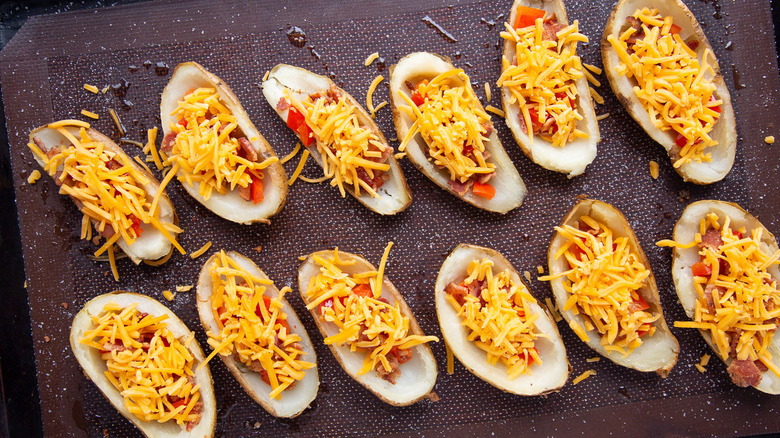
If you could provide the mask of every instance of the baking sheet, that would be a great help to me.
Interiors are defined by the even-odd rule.
[[[135,266],[127,259],[119,261],[120,283],[108,278],[108,266],[86,259],[95,246],[78,240],[80,214],[47,177],[32,187],[24,181],[35,165],[25,145],[28,130],[51,120],[74,117],[84,108],[102,115],[92,126],[116,138],[106,108],[116,108],[131,138],[144,140],[146,129],[159,125],[159,94],[170,76],[162,67],[195,60],[230,84],[252,119],[281,156],[292,150],[296,140],[262,97],[258,86],[265,71],[281,61],[329,75],[361,102],[372,79],[407,53],[424,49],[448,56],[470,75],[480,98],[486,81],[494,84],[500,72],[500,29],[511,1],[426,4],[369,2],[358,8],[346,2],[259,5],[246,10],[237,2],[216,6],[205,2],[182,4],[159,2],[33,19],[2,52],[1,70],[29,292],[44,429],[46,435],[133,436],[138,434],[81,374],[67,342],[70,320],[87,299],[118,288],[145,293],[168,304],[195,332],[204,346],[192,293],[179,294],[171,304],[164,301],[162,290],[194,283],[205,257],[194,261],[177,254],[164,267]],[[459,242],[489,246],[504,253],[517,269],[534,273],[544,262],[552,230],[580,195],[608,201],[626,213],[655,271],[668,321],[685,318],[670,282],[670,252],[655,247],[653,242],[670,236],[674,222],[689,201],[712,198],[736,202],[757,215],[771,231],[778,233],[778,147],[763,144],[764,135],[777,135],[777,70],[768,6],[765,2],[719,3],[715,1],[687,2],[713,45],[734,101],[740,138],[736,164],[726,180],[705,188],[682,183],[660,147],[651,141],[618,104],[605,81],[599,90],[607,102],[596,113],[611,113],[600,125],[602,137],[597,158],[584,175],[573,180],[537,167],[521,153],[503,122],[493,117],[500,137],[530,191],[522,207],[504,216],[482,212],[441,191],[406,161],[401,163],[413,192],[413,206],[396,217],[380,217],[326,185],[294,184],[284,210],[268,225],[241,226],[223,221],[198,204],[174,181],[168,189],[185,232],[178,240],[191,252],[210,239],[216,249],[236,250],[252,258],[280,285],[296,286],[298,256],[334,245],[377,262],[388,240],[395,241],[386,274],[404,294],[425,333],[440,336],[433,301],[434,279],[443,259]],[[324,345],[299,298],[290,300],[316,343],[321,382],[320,394],[310,409],[294,420],[276,420],[249,399],[219,361],[211,364],[218,399],[218,435],[380,436],[385,434],[464,435],[509,435],[520,430],[546,435],[580,432],[591,435],[642,430],[645,434],[738,435],[780,431],[776,398],[731,384],[723,365],[714,359],[702,375],[693,366],[709,349],[694,330],[673,329],[681,344],[680,360],[667,379],[623,369],[605,360],[588,364],[585,359],[596,356],[565,326],[560,327],[573,369],[572,378],[592,367],[598,375],[543,398],[506,395],[468,373],[458,362],[453,376],[447,375],[443,343],[432,345],[441,372],[434,390],[442,399],[399,409],[386,405],[346,376]],[[579,51],[585,62],[601,66],[599,42],[612,2],[567,1],[569,16],[592,41]],[[123,81],[130,83],[125,93],[93,95],[82,89],[84,82],[102,87]],[[388,138],[395,138],[389,107],[379,111],[376,120]],[[290,26],[298,26],[307,34],[304,47],[293,46],[286,35]],[[549,285],[533,280],[530,287],[539,298],[551,297]],[[384,58],[385,69],[362,64],[374,50]],[[650,159],[659,162],[662,176],[653,181],[647,169]],[[446,39],[423,21],[426,16],[452,35]],[[373,96],[376,104],[389,98],[384,83]],[[316,178],[322,172],[310,162],[303,175]],[[493,106],[500,106],[498,89],[493,85]],[[135,146],[125,145],[129,155],[141,153]],[[290,175],[296,162],[286,165]]]

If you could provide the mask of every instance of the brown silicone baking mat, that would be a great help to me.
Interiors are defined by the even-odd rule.
[[[470,75],[479,96],[484,100],[483,83],[497,81],[501,48],[499,33],[512,2],[402,2],[262,2],[246,7],[245,2],[160,2],[32,18],[2,53],[2,81],[23,246],[45,435],[50,436],[138,436],[138,432],[118,414],[82,374],[68,346],[69,322],[89,298],[118,288],[147,294],[171,306],[206,346],[191,293],[181,293],[168,304],[161,291],[194,283],[204,257],[196,260],[177,254],[164,267],[134,266],[127,258],[119,261],[120,282],[110,279],[108,265],[87,259],[95,245],[79,240],[80,214],[47,176],[33,186],[25,181],[35,166],[26,145],[29,130],[52,120],[75,117],[85,108],[101,115],[92,126],[117,139],[106,109],[115,107],[131,139],[144,140],[148,128],[159,125],[159,95],[179,62],[197,61],[230,85],[261,132],[281,156],[291,151],[296,140],[262,97],[259,87],[263,74],[277,63],[286,62],[331,76],[361,102],[372,79],[408,52],[426,50],[449,56]],[[725,180],[704,188],[684,183],[673,170],[661,147],[651,141],[619,105],[605,80],[598,90],[607,100],[596,112],[611,114],[600,123],[602,137],[598,156],[585,174],[572,180],[536,166],[521,153],[503,122],[493,117],[500,137],[530,191],[522,207],[504,216],[482,212],[441,191],[405,160],[402,165],[415,199],[409,209],[395,217],[380,217],[325,184],[313,185],[298,181],[291,189],[286,206],[270,225],[239,226],[220,219],[191,199],[176,181],[167,188],[185,232],[178,239],[190,252],[211,240],[215,249],[237,250],[255,260],[278,284],[296,287],[298,256],[333,246],[361,254],[376,264],[388,240],[395,242],[386,272],[404,294],[425,333],[440,336],[433,300],[434,281],[443,258],[462,241],[491,247],[503,252],[518,270],[533,272],[532,290],[539,298],[552,297],[549,285],[535,281],[537,265],[543,265],[552,229],[582,194],[609,202],[623,211],[636,232],[656,274],[668,322],[685,318],[669,278],[670,254],[653,243],[669,236],[677,217],[690,201],[710,198],[734,201],[760,217],[771,232],[780,233],[779,148],[763,143],[766,135],[778,135],[778,72],[768,2],[687,1],[717,53],[734,102],[740,134],[736,164]],[[440,371],[435,391],[442,399],[402,408],[388,406],[346,376],[324,345],[300,299],[294,293],[290,300],[316,344],[321,382],[320,393],[309,409],[295,420],[277,420],[253,403],[218,360],[211,364],[218,404],[217,436],[362,436],[399,435],[451,436],[570,435],[740,435],[780,432],[780,399],[732,385],[722,364],[714,358],[703,375],[693,366],[709,349],[696,331],[672,329],[682,345],[678,363],[667,379],[622,368],[606,360],[586,363],[594,354],[563,324],[561,331],[573,369],[572,378],[593,367],[598,375],[543,398],[507,395],[476,378],[457,362],[454,375],[447,375],[444,343],[432,344]],[[613,1],[569,0],[569,16],[592,41],[580,48],[584,62],[601,66],[599,40]],[[379,111],[376,120],[389,139],[395,137],[389,107]],[[286,32],[296,25],[306,34],[302,48],[291,44]],[[86,83],[117,88],[96,96],[81,88]],[[660,177],[654,181],[647,170],[650,159],[660,163]],[[384,81],[373,97],[377,104],[389,98]],[[363,61],[376,50],[384,61],[365,67]],[[315,178],[322,173],[311,161],[302,174]],[[446,37],[422,20],[427,17],[451,35]],[[498,90],[493,84],[493,105],[500,107]],[[129,155],[141,154],[134,145],[124,146]],[[297,159],[286,165],[291,175]]]

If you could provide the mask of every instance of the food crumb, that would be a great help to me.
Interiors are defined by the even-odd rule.
[[[261,427],[261,423],[259,422],[255,422],[253,426],[254,429],[259,429]]]
[[[94,236],[91,241],[93,244],[94,245],[98,245],[100,240],[100,237],[98,236]]]
[[[108,429],[103,429],[103,436],[107,438],[110,436],[109,433]]]
[[[695,366],[700,373],[704,373],[706,372],[706,368],[699,364],[695,364]]]
[[[259,244],[258,246],[254,247],[253,249],[258,253],[260,253],[262,248]]]
[[[681,189],[678,193],[678,202],[682,203],[685,202],[690,199],[690,191],[686,189]]]
[[[573,385],[576,385],[587,378],[593,375],[596,375],[596,371],[592,369],[585,371],[572,381]]]
[[[179,292],[186,292],[190,291],[193,287],[192,285],[187,285],[183,286],[176,286],[176,291]]]
[[[426,395],[426,397],[432,402],[437,402],[441,400],[440,396],[434,392],[433,391]]]
[[[591,363],[600,361],[600,357],[592,357],[594,358],[590,358],[586,359],[586,362]]]
[[[26,289],[28,286],[27,280],[25,280],[23,287]]]
[[[529,271],[525,270],[523,273],[524,276],[529,283],[531,280],[531,275]]]
[[[775,137],[773,136],[768,136],[763,140],[768,144],[773,144],[775,141]]]
[[[27,179],[28,184],[33,184],[37,182],[40,178],[41,177],[41,173],[38,169],[34,169],[30,174]]]
[[[174,293],[169,290],[164,290],[163,292],[163,296],[164,296],[166,300],[171,301],[174,299],[175,295]]]
[[[651,176],[654,180],[658,178],[659,174],[659,164],[655,161],[651,160],[649,163],[649,168],[650,174]]]
[[[491,89],[489,83],[490,82],[485,82],[485,89],[486,99],[488,102],[492,100],[492,96]]]
[[[544,269],[542,265],[538,265],[537,267],[537,271],[539,274],[543,274],[544,273]]]
[[[64,309],[68,309],[69,306],[67,302],[62,302],[61,305]]]
[[[51,341],[49,340],[51,340],[49,336],[44,336],[44,341],[47,343]]]

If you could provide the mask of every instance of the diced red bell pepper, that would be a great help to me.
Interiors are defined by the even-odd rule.
[[[287,126],[297,133],[304,146],[310,146],[312,139],[311,130],[308,126],[302,113],[295,107],[291,106],[288,111],[287,122]]]
[[[684,148],[687,143],[687,138],[682,135],[683,134],[678,134],[676,139],[675,142],[676,145],[682,148],[683,146]]]
[[[679,26],[675,24],[671,24],[670,31],[671,34],[679,34],[681,30],[680,26]]]
[[[266,384],[271,385],[270,380],[268,376],[268,374],[266,370],[261,370],[260,372],[261,380],[266,383]]]
[[[712,273],[712,267],[703,262],[698,262],[693,265],[691,269],[694,276],[710,276]]]
[[[640,338],[649,332],[649,330],[637,330],[637,334]]]
[[[137,237],[142,235],[143,231],[143,230],[141,226],[142,221],[134,215],[131,215],[130,218],[132,222],[131,228],[134,230]]]
[[[366,297],[372,297],[373,293],[369,284],[359,284],[352,288],[352,293],[359,296]]]
[[[538,111],[537,111],[533,109],[529,109],[529,115],[532,123],[533,131],[535,132],[540,129],[543,125],[540,121],[539,118]]]
[[[178,124],[184,127],[185,128],[187,127],[187,123],[186,119],[183,118],[178,121]]]
[[[717,106],[709,108],[712,109],[712,110],[720,114],[722,110],[720,105]],[[716,101],[715,97],[711,95],[710,102]]]
[[[496,191],[495,187],[488,183],[479,183],[478,181],[474,181],[472,192],[476,195],[488,199],[492,199],[495,195]]]
[[[516,13],[516,19],[514,25],[515,29],[519,29],[534,25],[536,20],[536,19],[545,17],[545,11],[539,9],[523,6],[518,6]]]
[[[466,144],[468,145],[464,145],[462,154],[465,156],[471,155],[473,152],[473,147],[474,146]]]
[[[264,198],[264,185],[262,179],[258,178],[253,173],[251,176],[252,180],[251,187],[251,199],[254,204],[258,204],[262,202]]]
[[[189,402],[188,401],[187,399],[181,399],[177,401],[172,403],[172,407],[175,409],[179,407],[180,406],[185,405]]]
[[[425,102],[425,98],[418,92],[420,91],[416,91],[412,94],[411,99],[415,105],[419,107],[421,105]]]
[[[637,299],[634,299],[633,306],[631,307],[635,310],[632,311],[640,311],[645,310],[649,308],[649,306],[646,302],[641,296],[642,295],[637,295]]]

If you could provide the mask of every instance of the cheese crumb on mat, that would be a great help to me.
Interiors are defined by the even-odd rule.
[[[195,259],[199,257],[205,253],[212,245],[212,241],[208,241],[207,243],[202,246],[202,247],[189,255],[191,259]]]
[[[83,109],[82,108],[81,113],[82,115],[89,118],[96,120],[100,118],[99,117],[96,113]]]
[[[572,382],[573,385],[576,385],[581,382],[587,378],[591,376],[596,375],[596,371],[592,369],[591,369],[584,372],[574,379]]]
[[[183,286],[176,286],[176,291],[179,292],[186,292],[190,291],[193,287],[192,285],[187,285]]]
[[[600,361],[600,357],[596,356],[598,357],[594,357],[586,359],[586,362],[591,363],[598,362]]]
[[[174,299],[175,295],[175,293],[174,293],[169,290],[163,290],[163,296],[164,296],[166,300],[171,301]]]
[[[768,136],[763,140],[768,144],[773,144],[775,141],[775,137],[773,136]]]
[[[492,95],[490,86],[489,82],[485,82],[484,87],[485,88],[486,100],[488,102],[492,100]]]
[[[280,163],[283,164],[295,157],[300,150],[301,149],[301,145],[300,143],[296,143],[296,145],[292,152],[291,152],[285,156],[280,160]]]
[[[40,171],[38,169],[34,169],[28,177],[27,180],[28,184],[33,184],[39,180],[41,176],[42,176]]]
[[[447,371],[448,375],[450,375],[454,374],[454,358],[453,353],[451,349],[447,343],[445,342],[446,353],[447,365]]]
[[[94,94],[96,94],[100,91],[99,90],[96,86],[89,84],[84,84],[83,87],[86,90]]]
[[[372,117],[376,110],[375,110],[373,102],[373,93],[375,92],[376,88],[381,82],[385,78],[381,75],[377,75],[371,83],[369,87],[367,92],[367,96],[366,100],[367,108],[372,115]]]
[[[649,170],[650,174],[653,179],[657,179],[659,175],[659,164],[655,161],[651,160],[649,163]]]
[[[597,121],[600,121],[608,117],[609,117],[610,113],[603,113],[605,114],[598,115],[596,118]]]
[[[305,149],[297,166],[295,170],[288,183],[289,186],[292,186],[295,181],[301,173],[310,153],[308,149]]]
[[[368,67],[369,66],[370,66],[372,62],[379,58],[379,54],[378,52],[374,52],[368,56],[364,62],[364,66]]]
[[[505,115],[504,111],[498,108],[491,105],[487,105],[485,108],[486,111],[493,113],[500,117],[505,117]]]

